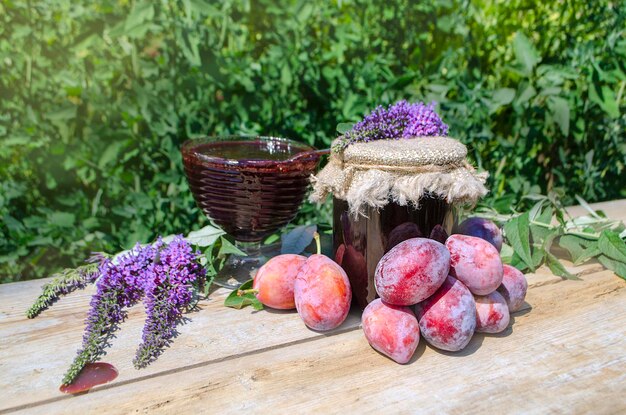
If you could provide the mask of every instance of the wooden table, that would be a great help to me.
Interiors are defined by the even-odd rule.
[[[400,366],[372,350],[363,336],[358,312],[353,312],[339,329],[323,334],[307,330],[295,312],[236,310],[221,305],[228,291],[218,290],[190,318],[171,348],[149,367],[138,371],[131,366],[135,350],[140,341],[144,314],[141,305],[133,308],[104,360],[119,368],[119,378],[78,397],[59,393],[59,383],[80,344],[91,289],[69,295],[34,320],[27,320],[23,314],[39,293],[42,280],[1,285],[0,293],[0,412],[51,413],[190,413],[197,412],[220,413],[392,413],[580,413],[609,414],[626,413],[626,282],[595,263],[567,269],[583,273],[580,281],[560,280],[543,267],[529,277],[528,307],[514,314],[510,327],[499,335],[475,335],[468,347],[460,353],[447,353],[430,348],[422,338],[411,364]],[[595,205],[612,217],[626,219],[626,200]],[[579,207],[573,213],[584,213]]]

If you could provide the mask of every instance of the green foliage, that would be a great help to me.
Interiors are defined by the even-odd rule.
[[[551,250],[557,246],[566,251],[574,265],[579,265],[595,258],[605,267],[613,271],[622,278],[626,279],[626,227],[622,221],[607,218],[603,212],[594,210],[577,194],[576,198],[587,211],[588,215],[566,219],[567,214],[556,194],[552,193],[547,196],[537,195],[525,196],[535,202],[531,209],[523,213],[506,215],[499,214],[491,208],[483,208],[478,210],[477,214],[504,224],[504,236],[506,241],[503,245],[501,253],[503,261],[521,270],[532,272],[542,264],[546,264],[553,274],[567,279],[577,279],[577,276],[569,272]]]
[[[186,138],[209,134],[259,133],[293,137],[325,149],[336,136],[336,124],[355,122],[376,105],[401,99],[436,101],[452,135],[467,143],[474,163],[491,172],[492,205],[504,211],[528,192],[565,188],[565,204],[577,193],[592,201],[626,196],[624,167],[626,154],[624,99],[626,84],[626,7],[623,2],[571,0],[551,2],[533,0],[487,1],[436,0],[431,2],[343,0],[316,2],[288,0],[221,1],[195,0],[100,0],[88,3],[63,0],[0,1],[0,282],[37,277],[81,263],[90,251],[119,252],[137,241],[150,242],[158,234],[184,233],[209,223],[195,206],[183,176],[179,146]],[[304,206],[298,223],[330,223],[329,207]]]
[[[237,290],[233,290],[225,300],[224,303],[225,306],[237,309],[241,309],[249,305],[250,305],[256,310],[262,310],[264,307],[262,303],[257,299],[254,291],[256,291],[252,289],[253,283],[252,279],[242,283]]]

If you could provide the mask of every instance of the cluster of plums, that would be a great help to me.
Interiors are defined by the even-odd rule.
[[[475,332],[498,333],[506,329],[509,323],[510,314],[522,308],[527,289],[527,282],[523,274],[515,268],[502,263],[499,252],[502,245],[502,236],[497,226],[490,221],[471,217],[460,225],[456,234],[436,240],[418,237],[399,242],[380,259],[375,271],[375,287],[379,297],[366,306],[362,316],[362,325],[367,340],[374,349],[402,364],[410,360],[416,350],[421,334],[431,346],[448,351],[458,351],[466,347]],[[343,268],[328,257],[319,254],[319,245],[318,253],[307,258],[300,255],[287,254],[274,257],[259,269],[254,279],[252,291],[264,305],[277,309],[295,309],[309,328],[321,331],[333,329],[342,324],[349,312],[352,296],[349,280]]]
[[[510,314],[522,308],[528,285],[523,274],[513,267],[502,264],[499,253],[502,243],[502,235],[493,222],[478,218],[470,218],[461,224],[457,233],[445,239],[445,245],[435,240],[424,238],[412,238],[399,243],[382,257],[375,270],[375,285],[379,298],[370,303],[363,312],[362,323],[365,336],[373,348],[399,363],[408,363],[419,344],[420,333],[429,344],[445,351],[458,351],[466,347],[475,332],[498,333],[506,329],[509,323]]]
[[[253,282],[253,289],[259,301],[269,307],[283,310],[296,308],[304,323],[311,329],[321,331],[330,330],[341,325],[346,318],[349,311],[352,298],[352,293],[349,281],[345,272],[339,265],[329,258],[318,253],[307,258],[301,255],[287,254],[280,255],[272,258],[258,270]]]

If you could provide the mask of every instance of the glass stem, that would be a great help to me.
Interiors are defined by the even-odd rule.
[[[261,255],[261,244],[259,241],[255,242],[244,242],[235,240],[235,246],[242,251],[247,254],[247,256],[253,257],[257,257]]]

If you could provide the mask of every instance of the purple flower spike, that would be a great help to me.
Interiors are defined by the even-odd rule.
[[[140,300],[144,291],[144,274],[152,261],[153,251],[151,247],[141,248],[138,244],[134,249],[119,258],[116,264],[111,259],[104,259],[98,268],[99,277],[96,283],[97,292],[91,297],[90,310],[86,320],[86,326],[83,338],[82,348],[78,352],[77,356],[64,377],[63,384],[67,385],[73,380],[87,363],[96,361],[102,356],[110,338],[127,316],[126,308],[131,306]]]
[[[149,268],[146,289],[145,305],[147,315],[142,337],[142,343],[138,348],[134,362],[135,367],[139,368],[144,367],[158,357],[176,334],[176,325],[181,321],[183,311],[191,307],[195,299],[195,292],[194,287],[204,281],[206,270],[199,264],[199,252],[193,252],[192,248],[181,236],[177,237],[158,253],[158,257]]]
[[[142,247],[138,244],[130,251],[114,260],[106,259],[101,262],[98,269],[99,276],[96,283],[97,291],[92,298],[81,349],[64,378],[63,384],[68,385],[78,375],[86,363],[93,362],[102,356],[110,338],[127,316],[127,308],[137,303],[143,298],[147,313],[142,339],[134,363],[137,368],[143,367],[158,357],[165,347],[169,345],[176,333],[176,326],[182,319],[183,312],[192,307],[196,299],[196,293],[204,283],[206,272],[199,262],[200,252],[194,252],[188,242],[178,235],[167,246],[160,237],[154,244]]]
[[[420,103],[408,103],[404,99],[386,108],[379,106],[345,134],[337,144],[335,149],[340,150],[355,142],[368,142],[374,140],[407,138],[425,136],[446,136],[448,132],[448,127],[434,110],[434,103],[427,105]]]

